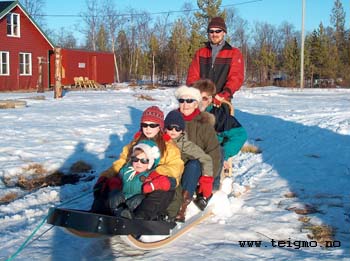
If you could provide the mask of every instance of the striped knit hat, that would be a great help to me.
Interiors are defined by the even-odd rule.
[[[156,106],[150,106],[152,107],[148,107],[143,113],[141,119],[141,123],[148,121],[149,122],[155,123],[160,125],[161,131],[164,127],[164,113]]]

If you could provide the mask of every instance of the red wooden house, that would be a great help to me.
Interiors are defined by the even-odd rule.
[[[55,84],[55,69],[54,52],[55,46],[18,1],[0,1],[0,91],[31,90],[37,90],[40,81],[43,89],[47,89]],[[113,53],[103,52],[96,52],[80,50],[61,49],[61,67],[62,85],[70,85],[74,84],[74,77],[86,77],[99,83],[110,83],[114,82],[114,58]]]

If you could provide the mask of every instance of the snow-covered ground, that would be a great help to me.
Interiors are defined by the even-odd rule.
[[[46,187],[26,193],[17,187],[6,187],[3,180],[15,182],[19,176],[32,174],[27,166],[38,163],[48,172],[59,170],[67,173],[72,163],[82,160],[92,165],[94,170],[89,174],[95,177],[115,160],[123,146],[130,141],[137,128],[143,110],[150,105],[158,105],[166,113],[178,105],[173,95],[174,89],[151,90],[129,89],[98,91],[68,91],[62,99],[53,99],[53,92],[45,92],[45,100],[31,99],[38,93],[0,93],[0,99],[19,99],[27,101],[27,107],[23,108],[0,110],[0,198],[12,191],[22,196],[10,203],[0,205],[0,260],[9,260],[10,255],[15,255],[14,260],[201,260],[350,260],[350,89],[284,89],[271,87],[249,89],[243,88],[234,95],[235,115],[247,130],[250,142],[262,150],[262,154],[240,153],[234,160],[234,187],[236,191],[247,186],[251,189],[239,197],[229,197],[227,203],[217,207],[222,209],[221,214],[213,217],[196,227],[173,244],[163,249],[147,252],[133,249],[123,243],[118,237],[97,239],[81,239],[66,233],[61,229],[42,222],[51,206],[58,206],[81,209],[90,207],[92,195],[88,193],[96,180],[82,181],[77,184],[58,187]],[[322,224],[335,228],[334,247],[324,249],[311,236],[310,227]],[[154,101],[138,99],[141,94],[153,97]],[[314,213],[303,215],[295,213],[307,209]],[[243,246],[244,241],[252,241],[253,247]],[[86,195],[71,202],[67,202],[80,195]]]

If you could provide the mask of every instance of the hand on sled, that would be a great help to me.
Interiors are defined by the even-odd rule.
[[[215,95],[213,99],[213,105],[217,107],[220,107],[223,101],[230,101],[231,97],[231,95],[228,91],[225,91],[221,92]]]
[[[156,190],[160,190],[167,191],[170,189],[171,185],[171,183],[168,177],[166,176],[161,175],[154,171],[154,172],[151,173],[149,177],[147,177],[143,185],[143,193],[145,194],[150,193]]]

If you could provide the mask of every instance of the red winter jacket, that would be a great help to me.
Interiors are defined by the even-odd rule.
[[[219,93],[223,91],[228,91],[232,96],[240,88],[244,80],[244,64],[243,57],[239,49],[231,46],[225,41],[223,48],[219,52],[216,58],[213,67],[212,64],[212,50],[209,42],[207,42],[205,47],[200,48],[196,53],[190,65],[188,72],[186,84],[190,87],[195,82],[201,79],[210,79],[216,84],[216,93]]]

